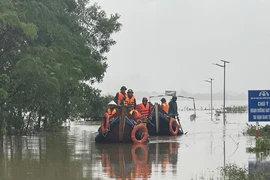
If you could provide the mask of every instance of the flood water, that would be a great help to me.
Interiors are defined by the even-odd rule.
[[[87,122],[75,122],[71,123],[71,127],[59,133],[54,133],[28,137],[3,137],[0,141],[0,179],[7,180],[76,180],[85,179],[89,180],[94,179],[181,179],[185,180],[198,179],[202,176],[206,177],[211,177],[216,176],[218,167],[221,167],[228,163],[235,163],[240,166],[247,167],[249,161],[254,161],[256,155],[247,153],[245,148],[254,144],[254,138],[245,136],[242,134],[247,122],[247,114],[228,114],[225,128],[223,127],[222,116],[217,120],[211,121],[209,111],[197,111],[198,117],[195,121],[189,121],[188,117],[192,113],[187,111],[182,111],[181,116],[183,129],[188,134],[178,137],[150,137],[150,143],[145,145],[121,144],[95,144],[94,139],[100,122],[95,123]]]

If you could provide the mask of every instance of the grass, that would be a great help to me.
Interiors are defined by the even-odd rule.
[[[226,107],[227,114],[228,113],[246,113],[247,111],[247,106],[229,106],[231,107]]]

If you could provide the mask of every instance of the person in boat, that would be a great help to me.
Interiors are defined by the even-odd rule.
[[[167,113],[168,113],[169,107],[168,103],[167,103],[165,98],[162,98],[161,101],[161,108]]]
[[[134,109],[136,109],[136,100],[134,96],[134,93],[132,89],[129,89],[127,92],[127,93],[123,98],[121,102],[121,105],[129,106],[133,106]]]
[[[138,104],[136,108],[144,118],[147,118],[151,120],[152,118],[152,113],[150,103],[149,103],[147,98],[145,97],[143,97],[142,102],[141,104]]]
[[[113,101],[112,101],[108,103],[108,108],[106,112],[107,112],[109,116],[111,116],[115,114],[116,112],[116,108],[117,104]]]
[[[131,104],[130,103],[129,107],[130,105],[129,112],[132,116],[132,119],[136,121],[141,118],[141,116],[140,112],[136,109],[133,108],[135,107]]]
[[[126,95],[126,91],[128,89],[124,86],[122,86],[120,90],[120,92],[116,93],[114,100],[115,104],[116,103],[119,107],[121,103],[121,101]]]
[[[175,118],[175,115],[178,115],[178,108],[176,100],[177,102],[177,96],[173,96],[169,103],[169,108],[168,113],[171,117]]]

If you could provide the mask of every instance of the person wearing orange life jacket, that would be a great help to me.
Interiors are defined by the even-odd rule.
[[[121,105],[129,106],[133,106],[134,109],[136,109],[136,100],[134,96],[134,93],[132,89],[129,89],[127,92],[127,93],[124,97],[121,102]]]
[[[161,101],[161,108],[167,113],[168,113],[169,107],[170,106],[166,103],[166,99],[164,98],[162,98]]]
[[[137,108],[138,110],[141,114],[143,116],[146,118],[152,119],[152,113],[150,105],[148,102],[148,99],[145,97],[143,97],[142,102],[141,104],[137,105]]]
[[[129,111],[129,112],[132,116],[133,120],[137,120],[141,118],[141,115],[137,109],[133,109],[135,108],[132,106],[130,106]]]
[[[116,112],[116,108],[117,104],[113,101],[112,100],[109,104],[108,102],[108,106],[109,106],[107,110],[108,115],[111,116],[115,114]]]
[[[124,86],[122,86],[120,90],[120,92],[116,93],[116,97],[115,95],[114,101],[119,107],[121,103],[121,101],[126,95],[126,91],[128,89]]]

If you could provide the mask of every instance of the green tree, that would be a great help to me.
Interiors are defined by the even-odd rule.
[[[4,108],[6,101],[6,100],[8,97],[7,86],[10,81],[9,75],[8,77],[6,74],[2,74],[1,76],[0,74],[0,113],[1,111],[0,118],[0,134],[5,134],[6,132],[6,123],[4,117],[7,115],[3,113],[5,111],[1,110]]]
[[[86,84],[81,84],[80,89],[80,95],[77,97],[80,97],[76,100],[80,101],[77,103],[75,103],[79,105],[76,108],[76,112],[80,115],[78,116],[77,113],[75,117],[78,117],[82,118],[86,120],[99,120],[101,115],[104,114],[107,109],[108,105],[107,106],[108,102],[109,102],[115,98],[111,95],[103,96],[101,96],[101,91],[97,89],[93,88]]]
[[[93,116],[100,110],[104,111],[104,104],[107,99],[100,96],[100,91],[90,87],[95,82],[101,82],[107,69],[106,54],[116,42],[111,37],[112,34],[120,31],[121,25],[118,21],[120,15],[116,14],[107,17],[105,12],[96,4],[89,4],[89,0],[57,0],[53,1],[49,0],[0,0],[0,73],[8,79],[4,89],[0,83],[1,113],[6,115],[2,117],[2,127],[7,127],[8,132],[13,133],[22,133],[29,129],[30,125],[34,125],[38,130],[41,126],[47,130],[51,130],[58,129],[64,120],[84,115],[84,117]],[[85,84],[90,81],[90,85]]]

